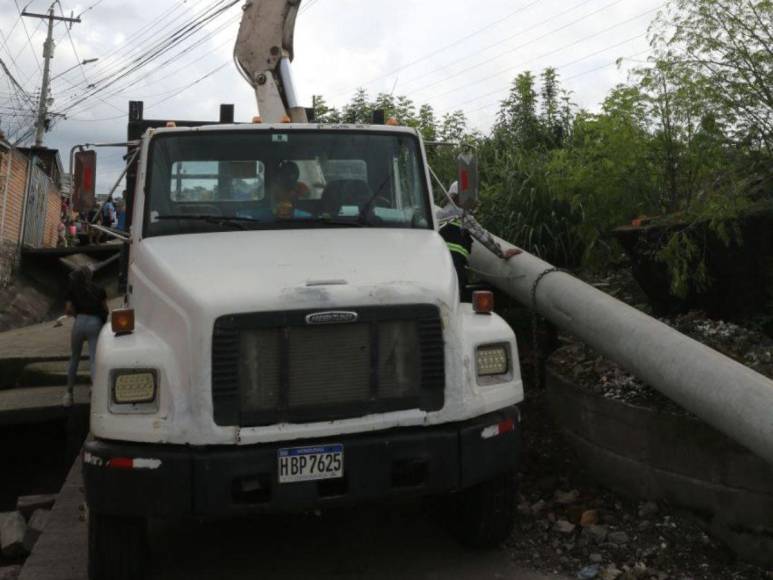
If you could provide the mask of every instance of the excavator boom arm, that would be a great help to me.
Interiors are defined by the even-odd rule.
[[[276,123],[288,118],[295,122],[307,122],[305,110],[298,102],[292,77],[291,65],[294,55],[294,28],[301,0],[248,0],[243,7],[243,14],[234,52],[234,58],[240,72],[256,91],[259,114],[263,122]]]

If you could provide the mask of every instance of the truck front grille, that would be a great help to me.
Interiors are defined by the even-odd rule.
[[[296,311],[225,316],[216,321],[213,339],[213,368],[212,383],[215,422],[220,425],[260,426],[281,422],[306,422],[359,416],[370,413],[410,409],[439,410],[444,403],[444,348],[438,308],[427,305],[413,306],[352,308],[346,310],[358,313],[356,322],[339,324],[307,325],[306,316],[315,312]]]

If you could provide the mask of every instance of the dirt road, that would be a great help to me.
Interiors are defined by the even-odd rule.
[[[476,552],[465,550],[439,525],[432,521],[419,506],[409,505],[391,509],[379,508],[331,513],[320,516],[272,517],[232,522],[192,524],[182,522],[153,526],[151,533],[153,548],[153,580],[206,579],[239,580],[248,578],[275,579],[316,578],[428,580],[481,580],[485,579],[558,580],[561,576],[548,576],[516,566],[503,550]]]

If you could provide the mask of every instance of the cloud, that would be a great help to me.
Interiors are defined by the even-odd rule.
[[[407,95],[417,103],[430,103],[439,113],[463,109],[474,126],[485,131],[490,127],[515,75],[527,69],[537,74],[547,66],[555,66],[577,105],[594,110],[612,86],[626,80],[629,61],[619,70],[613,64],[618,57],[647,58],[646,29],[660,0],[480,0],[475,3],[461,0],[305,0],[297,23],[294,71],[301,97],[310,104],[312,95],[324,95],[329,104],[343,106],[359,86],[366,88],[372,96],[381,91]],[[255,94],[230,63],[240,13],[237,6],[178,48],[179,52],[197,40],[201,44],[172,59],[174,52],[156,61],[171,60],[165,67],[149,64],[80,105],[71,108],[90,82],[104,86],[118,70],[131,64],[138,55],[213,3],[209,0],[157,0],[153,1],[103,0],[83,14],[83,23],[72,27],[71,36],[80,59],[99,57],[99,61],[84,68],[76,67],[53,82],[54,111],[67,111],[68,119],[58,121],[46,138],[46,145],[62,149],[64,160],[74,143],[125,140],[128,100],[145,100],[146,118],[216,120],[220,102],[235,103],[237,121],[247,121],[256,113]],[[37,66],[45,34],[37,21],[23,19],[33,41],[30,46],[13,1],[0,4],[0,55],[12,68],[31,95],[39,89],[40,75]],[[122,169],[121,151],[100,151],[98,175],[99,190],[110,188]],[[57,44],[52,70],[57,75],[78,63],[63,25],[55,29]],[[62,1],[66,13],[86,10],[96,0]],[[10,106],[9,89],[0,83],[0,105]],[[48,0],[34,0],[29,10],[45,11]],[[225,68],[201,78],[223,64]]]

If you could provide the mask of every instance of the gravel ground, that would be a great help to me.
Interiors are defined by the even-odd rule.
[[[520,478],[521,499],[516,530],[507,546],[514,560],[540,569],[583,579],[620,580],[644,579],[649,580],[772,580],[773,573],[738,561],[732,552],[706,534],[708,522],[696,515],[669,505],[630,500],[600,487],[563,440],[549,413],[545,392],[529,384],[530,356],[524,355],[523,365],[527,388],[524,410],[525,463]],[[659,409],[665,412],[685,414],[683,409],[573,338],[562,334],[559,339],[564,346],[552,355],[550,364],[556,364],[579,384],[601,396]],[[663,321],[695,339],[773,378],[773,341],[756,322],[734,323],[712,320],[700,313],[692,313]],[[621,270],[603,277],[584,277],[600,289],[648,313],[648,307],[641,291],[626,271]]]
[[[563,440],[549,415],[545,393],[530,389],[524,409],[525,458],[524,469],[520,476],[520,501],[516,529],[506,547],[515,562],[553,573],[561,573],[582,579],[619,580],[643,579],[648,580],[772,580],[773,573],[737,561],[731,552],[706,534],[707,523],[689,512],[664,504],[633,501],[599,487]]]

